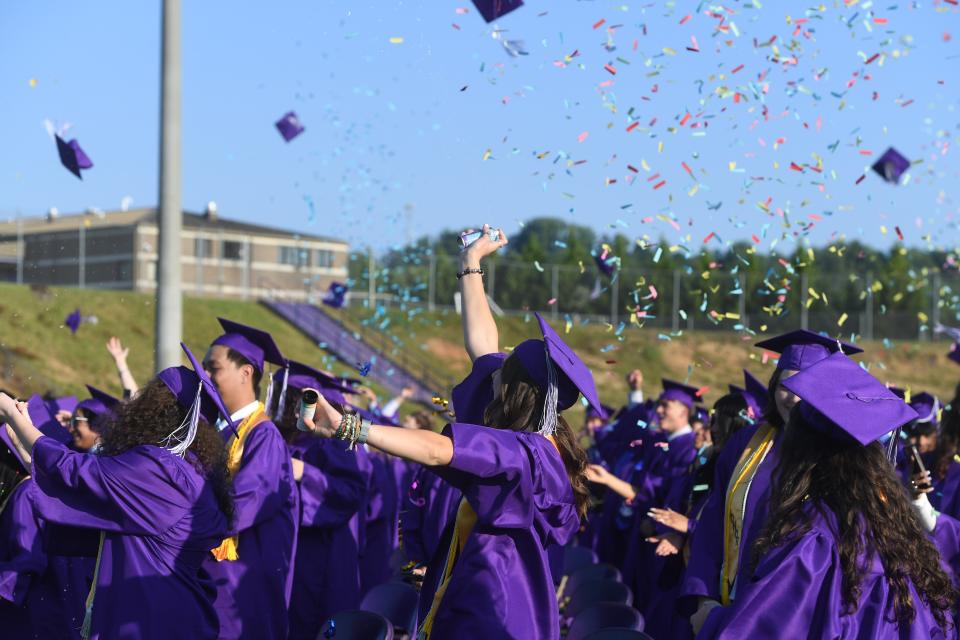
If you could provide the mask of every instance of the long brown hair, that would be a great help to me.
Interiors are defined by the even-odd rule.
[[[862,581],[873,557],[878,556],[884,568],[885,578],[893,595],[893,612],[899,625],[909,625],[917,616],[909,587],[911,582],[942,629],[946,629],[949,613],[958,594],[940,564],[939,552],[927,536],[906,492],[878,442],[864,447],[855,442],[839,442],[809,427],[794,407],[784,433],[781,454],[770,499],[771,510],[763,531],[752,549],[753,565],[767,551],[795,540],[810,530],[813,514],[808,504],[821,513],[832,510],[840,533],[837,542],[842,575],[842,593],[845,612],[852,613],[859,605]]]
[[[500,386],[484,413],[484,424],[494,428],[522,432],[535,432],[540,422],[544,407],[545,393],[531,377],[517,356],[510,356],[504,362],[500,371]],[[588,460],[585,452],[578,442],[577,436],[563,417],[558,415],[556,431],[554,437],[572,486],[578,515],[584,520],[589,506],[590,497],[585,472]]]
[[[140,445],[158,445],[169,433],[182,424],[187,412],[183,409],[167,386],[158,378],[154,378],[142,388],[134,399],[120,405],[116,418],[107,426],[101,439],[101,455],[115,456]],[[234,514],[230,475],[227,468],[226,450],[221,435],[201,418],[196,436],[188,451],[194,455],[187,456],[199,473],[209,481],[213,490],[219,507],[230,522]]]

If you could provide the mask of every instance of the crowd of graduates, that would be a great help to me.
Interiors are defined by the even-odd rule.
[[[946,405],[922,390],[890,388],[856,363],[857,346],[809,331],[794,331],[756,344],[779,358],[767,383],[748,373],[711,407],[703,407],[695,382],[664,380],[656,397],[646,396],[641,363],[628,377],[630,393],[620,409],[601,405],[590,370],[543,318],[536,316],[539,335],[505,351],[484,292],[482,260],[508,242],[486,230],[461,256],[462,323],[472,371],[451,393],[449,412],[419,410],[399,419],[406,393],[382,405],[362,383],[286,358],[268,333],[221,318],[223,332],[199,358],[184,344],[188,366],[167,368],[138,388],[118,339],[108,343],[125,393],[118,399],[91,387],[88,399],[31,397],[26,403],[0,392],[0,633],[5,638],[273,638],[364,637],[335,619],[386,583],[405,582],[420,592],[414,622],[395,633],[421,638],[556,638],[577,633],[575,579],[563,561],[571,548],[582,549],[622,585],[610,591],[634,609],[631,638],[956,638],[960,572],[960,399]],[[584,429],[574,428],[562,414],[582,400],[588,411]]]

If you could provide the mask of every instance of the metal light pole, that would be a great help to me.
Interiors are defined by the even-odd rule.
[[[181,364],[180,344],[182,328],[181,257],[182,209],[181,190],[181,0],[163,0],[162,9],[161,93],[158,224],[159,240],[159,261],[157,273],[155,365],[157,370]]]

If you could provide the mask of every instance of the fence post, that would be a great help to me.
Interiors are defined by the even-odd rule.
[[[873,311],[873,276],[872,272],[868,272],[866,277],[867,291],[865,304],[866,322],[866,328],[864,332],[865,338],[869,340],[873,340],[873,326],[874,322]]]
[[[934,329],[940,322],[940,300],[941,278],[939,270],[935,270],[932,275],[932,294],[931,323],[931,330],[929,334],[931,340],[935,339],[936,334]]]
[[[801,329],[806,330],[808,329],[808,314],[809,292],[808,277],[805,270],[801,274],[800,288],[801,286],[800,305]]]
[[[375,261],[373,249],[371,246],[368,250],[368,307],[375,310]]]
[[[431,252],[429,265],[428,302],[428,311],[435,311],[436,274],[437,268],[435,253]]]
[[[611,300],[610,319],[610,323],[616,325],[618,321],[619,287],[619,274],[617,272],[611,282]]]
[[[673,275],[672,313],[672,323],[671,328],[674,333],[678,332],[680,328],[680,290],[681,272],[678,270],[674,270]]]
[[[23,221],[18,214],[17,223],[17,284],[22,286],[24,279],[24,260],[25,246],[23,234]]]
[[[738,303],[738,314],[740,317],[740,324],[744,327],[750,326],[749,325],[746,313],[746,306],[745,291],[744,287],[745,279],[742,275],[738,273],[737,278],[738,288],[740,292]]]
[[[553,264],[551,269],[552,277],[551,296],[554,302],[551,306],[551,316],[554,320],[558,317],[559,295],[559,265]]]
[[[81,289],[85,287],[85,278],[86,244],[84,219],[83,219],[79,228],[78,241],[79,239],[78,272],[78,285]]]

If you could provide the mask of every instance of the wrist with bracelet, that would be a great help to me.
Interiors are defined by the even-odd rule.
[[[334,436],[336,438],[343,441],[349,442],[348,450],[354,450],[357,443],[364,444],[366,443],[371,424],[369,420],[361,419],[358,414],[345,412],[342,416],[340,424]]]
[[[456,274],[457,279],[460,280],[463,276],[473,274],[477,274],[482,277],[485,273],[482,268],[465,268]]]

